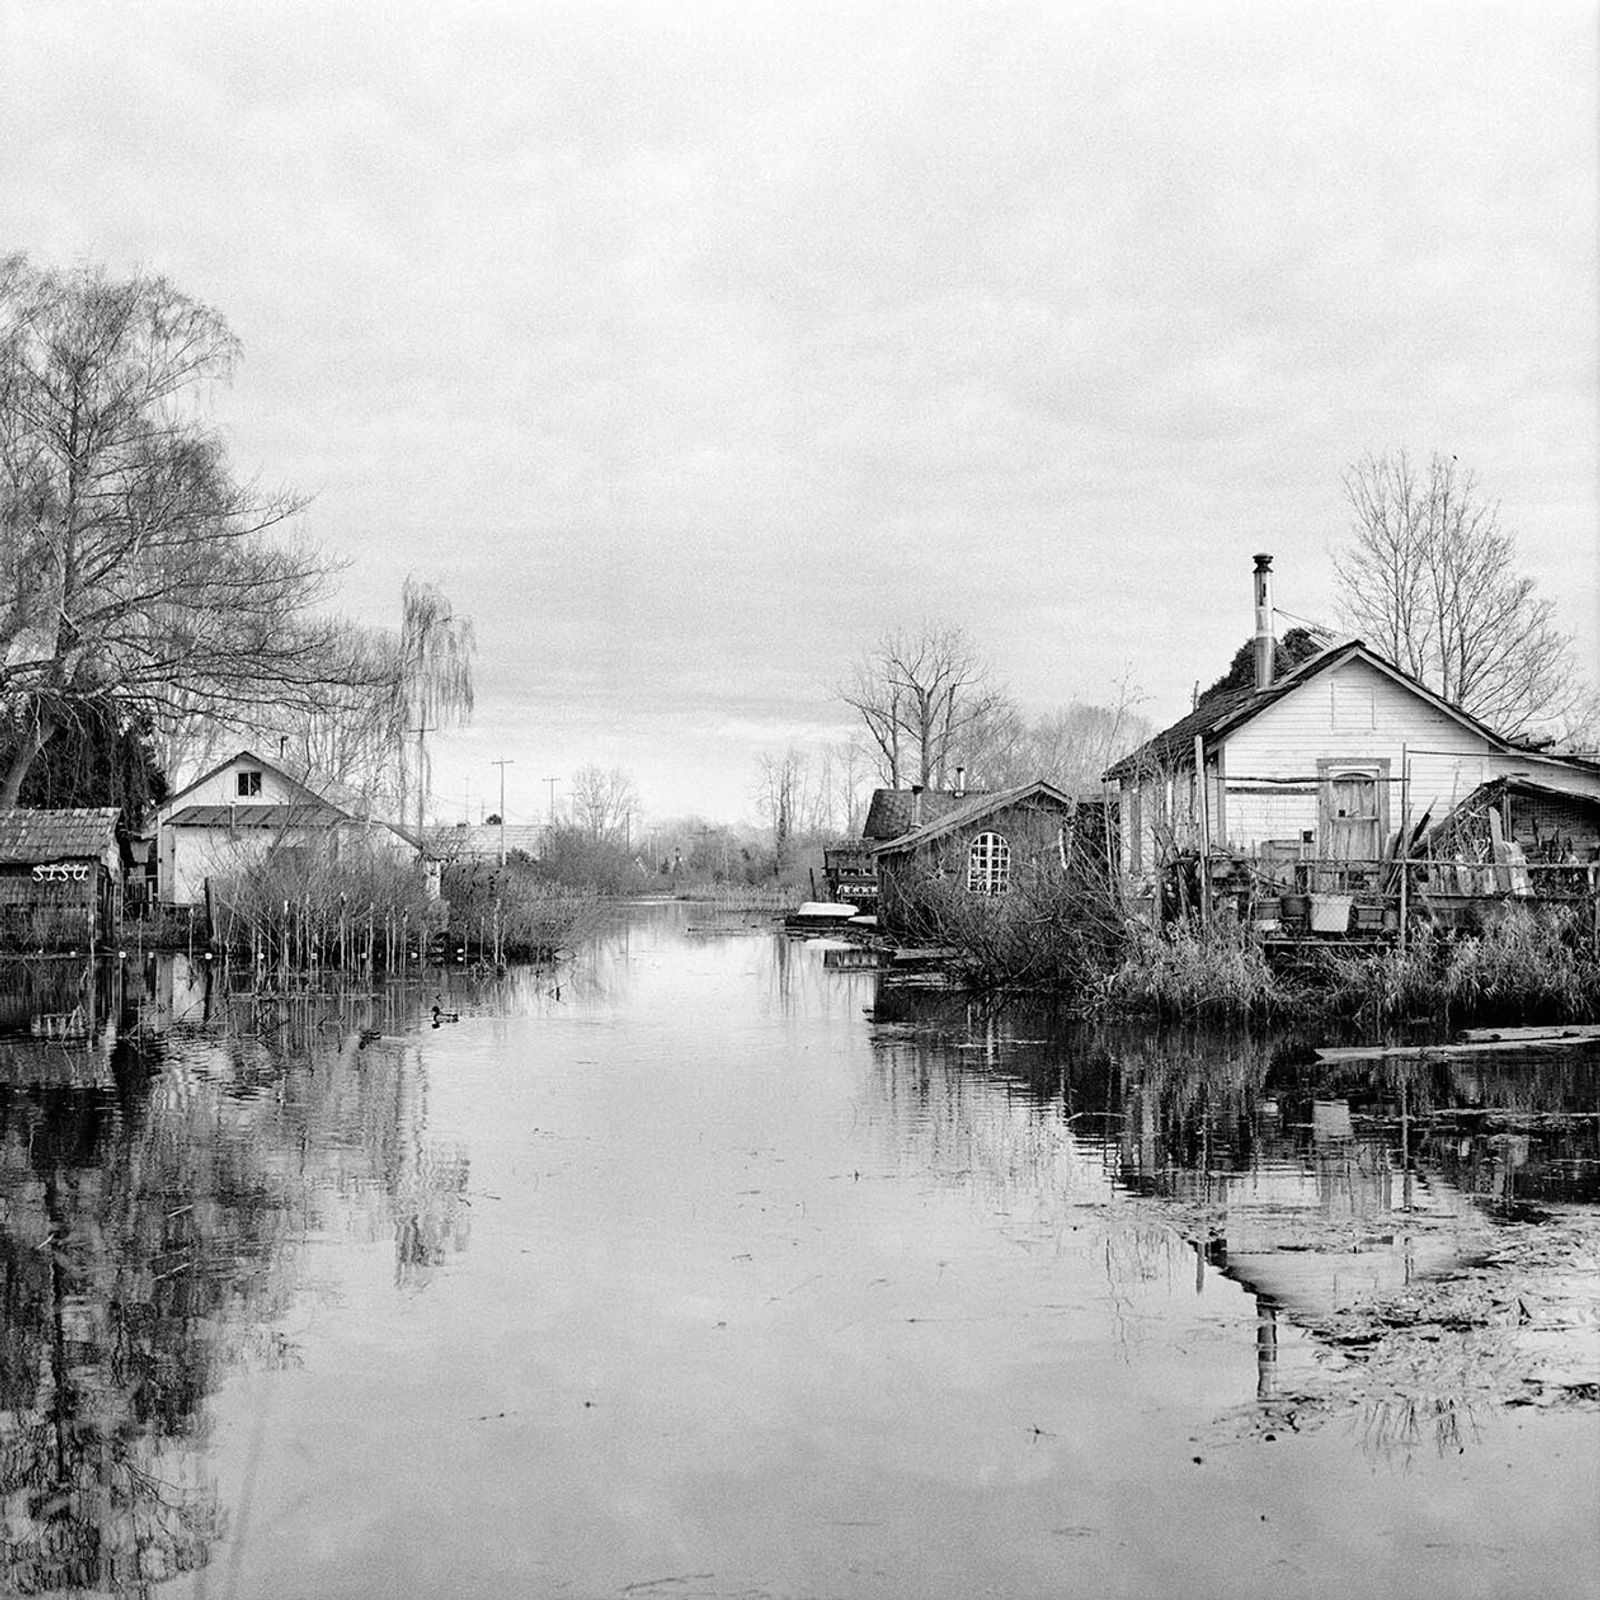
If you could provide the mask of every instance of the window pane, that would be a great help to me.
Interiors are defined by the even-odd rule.
[[[1008,885],[1009,867],[1009,845],[1003,836],[988,832],[976,835],[969,848],[968,890],[975,893],[992,894],[1004,892]]]

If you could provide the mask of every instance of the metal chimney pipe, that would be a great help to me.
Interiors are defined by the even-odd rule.
[[[1258,554],[1254,556],[1255,650],[1255,686],[1257,693],[1266,690],[1272,683],[1275,647],[1271,596],[1271,565],[1273,557],[1269,554]]]
[[[920,827],[922,822],[922,805],[923,785],[914,783],[911,787],[912,801],[912,827]]]
[[[954,798],[963,798],[965,791],[965,765],[958,765],[955,769],[955,777]]]

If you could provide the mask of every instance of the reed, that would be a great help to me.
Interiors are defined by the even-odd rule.
[[[1364,958],[1334,956],[1328,960],[1323,982],[1330,1008],[1342,1014],[1382,1022],[1419,1017],[1449,1023],[1555,1023],[1591,1019],[1600,1014],[1600,969],[1585,920],[1563,907],[1513,907],[1474,933],[1451,936],[1423,926],[1405,950]]]
[[[447,867],[443,879],[451,934],[480,958],[499,963],[512,960],[549,960],[571,950],[606,924],[610,915],[602,896],[548,882],[531,863],[508,862],[503,868],[485,864]]]
[[[1243,1020],[1290,1017],[1304,1011],[1309,1000],[1301,984],[1274,971],[1258,943],[1233,921],[1220,921],[1206,928],[1183,920],[1158,929],[1142,923],[1131,925],[1121,959],[1103,975],[1098,1006],[1104,1012],[1178,1019]]]
[[[364,840],[331,837],[308,844],[276,845],[259,860],[212,879],[211,939],[219,947],[251,955],[256,964],[302,971],[313,966],[395,968],[403,965],[408,951],[443,924],[444,907],[430,895],[424,871],[413,859]]]

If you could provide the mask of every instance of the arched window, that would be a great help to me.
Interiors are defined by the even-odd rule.
[[[970,844],[967,887],[971,893],[1000,894],[1007,890],[1009,882],[1010,849],[1006,838],[998,833],[984,832],[976,836]]]

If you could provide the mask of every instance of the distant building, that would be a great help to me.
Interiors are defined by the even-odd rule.
[[[498,861],[502,844],[508,859],[515,855],[535,861],[543,859],[549,828],[546,824],[515,824],[507,822],[502,829],[499,823],[467,824],[429,829],[426,838],[429,855],[443,863]]]

